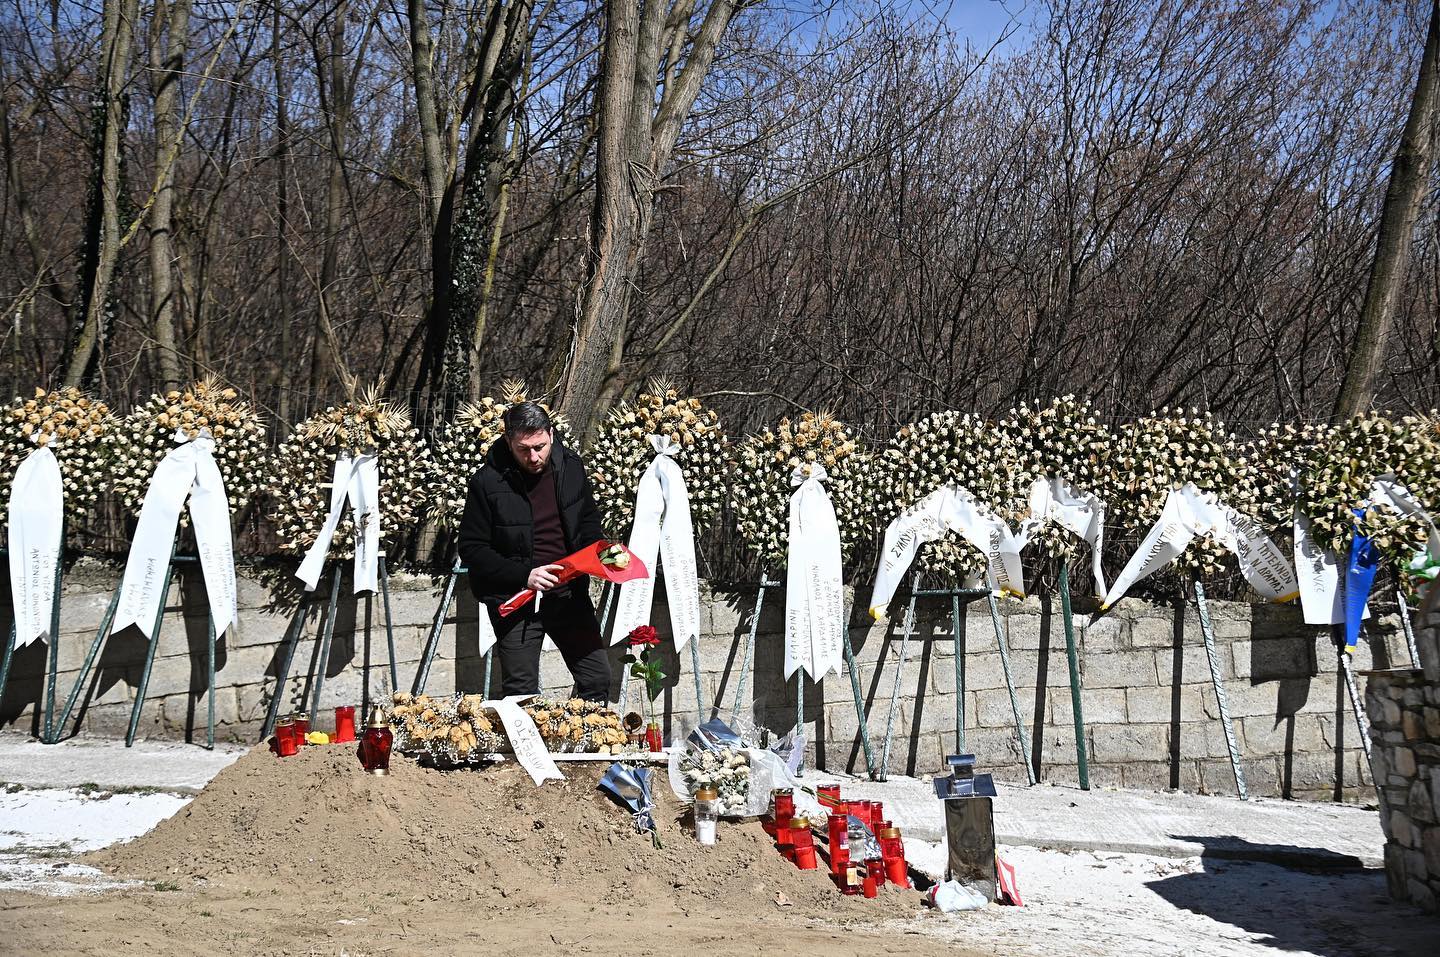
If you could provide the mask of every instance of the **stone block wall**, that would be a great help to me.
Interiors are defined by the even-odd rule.
[[[1411,902],[1430,911],[1440,910],[1440,682],[1426,679],[1420,669],[1397,669],[1369,674],[1366,704],[1370,719],[1374,769],[1386,842],[1384,854],[1389,890],[1394,898]]]
[[[933,774],[947,753],[969,749],[1004,782],[1025,783],[1024,754],[1044,782],[1075,783],[1078,765],[1063,626],[1058,601],[1001,602],[1000,616],[1023,734],[1019,736],[988,601],[964,603],[955,628],[948,598],[921,598],[914,636],[902,643],[903,601],[886,622],[850,621],[858,684],[876,762],[890,727],[890,773]],[[1196,611],[1129,600],[1091,624],[1090,609],[1078,600],[1075,624],[1091,785],[1233,794],[1235,787]],[[1365,799],[1374,795],[1329,630],[1302,626],[1297,608],[1211,602],[1218,660],[1250,793],[1313,799]],[[700,710],[736,708],[778,733],[795,725],[796,683],[781,680],[784,590],[767,591],[748,661],[746,647],[756,606],[755,588],[705,588],[700,649]],[[254,741],[276,686],[275,673],[295,594],[282,574],[241,574],[239,624],[218,646],[215,707],[220,740]],[[330,656],[318,662],[327,582],[316,595],[282,695],[285,711],[306,707],[323,669],[322,709],[391,691],[382,598],[353,597],[346,580],[339,591]],[[140,735],[204,741],[206,720],[205,591],[198,568],[182,565],[170,601],[140,722]],[[147,641],[132,630],[105,641],[69,725],[102,734],[124,734],[147,649]],[[803,720],[813,767],[865,771],[851,679],[845,671],[805,685]],[[120,573],[117,568],[85,563],[66,572],[57,690],[64,705]],[[478,691],[484,679],[473,600],[462,580],[445,618],[427,689]],[[443,583],[439,578],[396,574],[391,581],[390,605],[400,687],[408,689],[414,678]],[[45,648],[38,643],[19,650],[0,710],[0,727],[38,728],[36,705],[45,689]],[[698,713],[690,654],[678,661],[671,651],[660,705],[670,734],[685,732]],[[1357,669],[1409,663],[1391,621],[1372,625],[1356,657]],[[567,693],[570,679],[559,653],[547,650],[541,668],[546,690]],[[664,636],[669,631],[662,584],[651,619]],[[618,648],[611,697],[619,695]]]

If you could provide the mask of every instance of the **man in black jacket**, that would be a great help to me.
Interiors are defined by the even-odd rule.
[[[469,479],[467,498],[458,538],[460,559],[468,568],[472,590],[488,610],[496,635],[502,670],[503,695],[539,693],[539,665],[544,635],[548,634],[560,650],[575,679],[574,695],[599,702],[608,699],[610,667],[588,588],[588,575],[559,586],[556,576],[558,560],[605,537],[602,523],[581,458],[557,440],[548,414],[535,402],[513,404],[503,415],[505,434],[494,442],[480,471]],[[498,616],[497,606],[526,587],[537,591],[536,599],[505,619]]]

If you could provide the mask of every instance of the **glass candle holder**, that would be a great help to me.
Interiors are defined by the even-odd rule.
[[[298,747],[296,743],[295,726],[293,720],[287,719],[276,725],[275,733],[276,752],[278,756],[283,757],[291,756],[297,753]]]
[[[393,734],[383,713],[377,708],[373,713],[357,749],[357,755],[363,768],[373,775],[384,776],[389,774],[389,764],[393,743]]]
[[[716,834],[719,811],[718,791],[712,786],[703,786],[695,792],[694,814],[697,840],[701,845],[714,845],[716,841]]]
[[[658,724],[652,722],[646,726],[645,735],[646,743],[649,751],[653,753],[658,753],[663,751],[664,745],[661,730]]]
[[[883,886],[885,881],[885,865],[882,858],[875,857],[866,860],[865,867],[867,874],[874,876],[877,887]]]
[[[774,816],[776,820],[793,818],[795,810],[793,795],[793,790],[789,788],[777,788],[772,791],[772,799],[774,810]]]
[[[335,735],[333,739],[334,743],[344,743],[356,741],[355,706],[338,706],[335,710]]]
[[[862,888],[862,893],[865,898],[874,898],[878,896],[878,885],[876,877],[870,873],[868,869],[864,873]]]
[[[833,813],[840,803],[840,784],[827,784],[817,786],[818,800],[822,807]]]
[[[789,860],[793,860],[794,854],[794,840],[790,819],[776,819],[775,824],[776,830],[775,834],[777,846],[783,856]]]
[[[310,732],[310,721],[308,715],[296,715],[293,720],[295,729],[297,748],[305,747],[306,742],[305,736]]]
[[[804,817],[792,818],[790,830],[791,838],[794,848],[794,863],[801,869],[816,869],[817,861],[814,838],[808,818]]]

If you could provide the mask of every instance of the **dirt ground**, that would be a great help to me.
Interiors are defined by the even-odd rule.
[[[946,942],[945,918],[924,910],[919,892],[889,887],[877,901],[841,897],[822,871],[801,872],[779,856],[756,823],[722,825],[722,841],[711,849],[698,846],[662,778],[656,782],[661,850],[634,830],[629,815],[594,787],[603,766],[567,766],[567,780],[536,788],[516,766],[443,773],[400,760],[388,779],[360,774],[350,748],[311,748],[283,762],[258,749],[218,775],[190,805],[140,838],[78,859],[134,886],[76,897],[0,894],[0,954],[292,955],[525,954],[672,954],[699,950],[730,955],[773,954],[813,947],[834,954],[980,954]]]

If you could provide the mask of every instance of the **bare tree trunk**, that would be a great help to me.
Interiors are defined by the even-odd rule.
[[[280,343],[277,414],[282,424],[289,424],[291,407],[290,362],[293,351],[290,276],[291,253],[288,228],[289,210],[290,148],[289,138],[290,130],[287,72],[282,50],[280,6],[277,1],[272,8],[273,75],[275,84],[277,144],[276,148],[278,191],[277,226],[278,265],[277,274],[277,301],[280,323]]]
[[[331,153],[329,159],[322,259],[317,293],[319,298],[318,308],[322,329],[314,341],[311,368],[311,392],[317,395],[323,391],[326,365],[325,356],[335,346],[333,332],[328,335],[324,327],[331,323],[334,312],[330,304],[338,274],[338,261],[344,210],[347,200],[345,186],[345,165],[350,111],[352,103],[345,67],[346,22],[350,5],[342,1],[331,14],[331,28],[326,62],[329,72],[329,125]],[[343,380],[345,372],[337,367],[334,372]]]
[[[125,127],[125,110],[122,98],[133,45],[133,30],[139,0],[106,0],[103,11],[102,52],[104,63],[101,95],[105,98],[103,117],[104,128],[99,161],[99,180],[100,206],[98,250],[93,278],[87,291],[84,318],[71,347],[64,378],[65,386],[81,386],[93,377],[105,332],[106,313],[110,304],[110,288],[120,248],[120,215],[121,157]]]
[[[1376,243],[1376,251],[1352,351],[1332,417],[1337,423],[1368,410],[1376,391],[1375,379],[1387,353],[1397,297],[1403,285],[1416,219],[1428,189],[1433,153],[1432,127],[1436,117],[1437,94],[1440,90],[1440,0],[1432,0],[1430,19],[1419,75],[1386,192]]]
[[[662,0],[648,0],[642,12],[638,0],[618,0],[607,5],[598,112],[597,162],[586,276],[568,361],[559,384],[560,404],[578,434],[585,435],[598,417],[602,387],[610,370],[618,367],[617,339],[622,329],[653,212],[655,191],[670,161],[683,123],[689,116],[722,37],[736,9],[734,0],[713,0],[693,38],[687,34],[695,0],[679,0],[671,7]],[[663,88],[659,70],[662,51],[667,56]]]
[[[181,381],[180,354],[176,332],[176,292],[173,273],[175,258],[173,247],[176,154],[179,148],[177,107],[179,88],[187,48],[191,0],[176,0],[167,15],[163,0],[157,0],[153,16],[149,48],[151,89],[154,97],[154,123],[157,152],[156,164],[158,181],[149,226],[152,322],[162,386],[166,389],[177,388]]]

